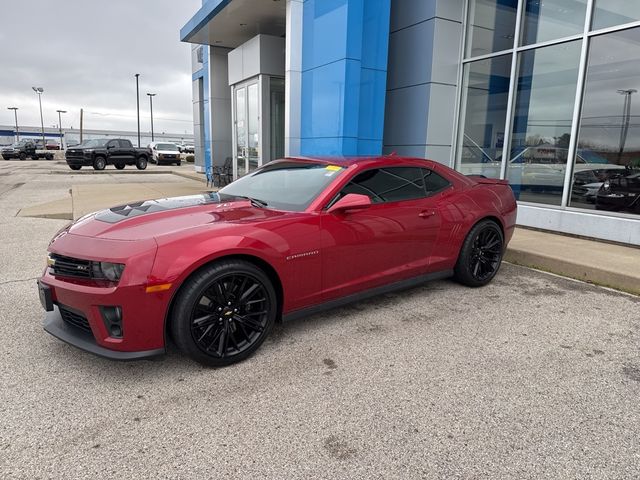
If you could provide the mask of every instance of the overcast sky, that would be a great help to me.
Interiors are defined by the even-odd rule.
[[[201,6],[201,0],[9,0],[0,2],[2,54],[0,58],[0,125],[14,125],[14,116],[6,107],[17,106],[19,125],[40,125],[38,99],[31,86],[44,87],[42,98],[45,127],[59,124],[56,109],[67,110],[62,119],[63,127],[79,128],[79,109],[85,108],[84,126],[88,129],[111,129],[136,130],[135,73],[140,73],[140,102],[141,130],[150,131],[148,91],[154,93],[154,130],[175,133],[192,132],[191,73],[190,44],[179,42],[179,30]]]

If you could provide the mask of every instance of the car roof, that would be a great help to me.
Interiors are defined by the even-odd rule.
[[[435,162],[422,158],[397,156],[399,155],[391,154],[390,155],[370,156],[317,156],[311,157],[299,156],[287,157],[277,161],[290,161],[313,162],[325,164],[332,164],[341,166],[346,168],[353,165],[365,165],[369,166],[380,165],[390,166],[394,163],[413,163],[418,162],[424,164],[427,168]]]

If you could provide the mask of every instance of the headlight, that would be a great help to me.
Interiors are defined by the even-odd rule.
[[[609,180],[606,180],[603,184],[602,186],[603,190],[610,190],[611,186],[611,184]]]
[[[85,149],[84,152],[86,154],[90,154],[94,152],[94,149]]]
[[[125,266],[124,264],[113,263],[109,262],[95,262],[94,265],[98,267],[101,276],[111,281],[115,282],[119,280],[124,270]]]

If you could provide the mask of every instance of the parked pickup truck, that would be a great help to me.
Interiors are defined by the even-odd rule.
[[[53,160],[53,153],[43,150],[37,150],[34,142],[30,140],[22,140],[9,147],[6,147],[1,150],[1,154],[4,160],[18,159],[25,160],[28,158],[35,160],[42,158],[49,160]]]
[[[68,148],[65,154],[66,162],[72,170],[79,170],[84,166],[91,166],[96,170],[104,170],[106,166],[110,164],[114,165],[116,169],[124,169],[126,165],[135,165],[138,169],[142,170],[146,169],[148,161],[151,156],[151,151],[147,148],[135,148],[130,141],[126,139],[108,139],[95,139],[86,141],[79,145],[72,148]]]

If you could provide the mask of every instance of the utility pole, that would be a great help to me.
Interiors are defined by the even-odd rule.
[[[142,146],[141,145],[140,138],[140,114],[139,93],[139,73],[135,73],[136,83],[136,88],[137,110],[137,127],[138,147]]]
[[[148,97],[149,95],[150,105],[151,127],[151,135],[152,143],[154,140],[154,134],[153,115],[153,97],[157,94],[153,93],[147,93]]]
[[[67,111],[61,110],[57,110],[57,112],[59,116],[59,124],[60,144],[60,148],[62,151],[63,147],[63,137],[61,123],[61,114],[63,113],[67,113]]]
[[[629,127],[630,120],[631,106],[631,97],[633,93],[637,93],[637,89],[621,89],[616,92],[625,96],[624,100],[623,109],[623,119],[621,129],[619,145],[618,164],[620,164],[624,150],[625,145]]]
[[[15,119],[16,135],[16,139],[17,143],[20,139],[19,136],[18,122],[17,113],[18,107],[8,107],[8,110],[13,110],[14,112]]]
[[[83,110],[81,107],[80,112],[80,144],[84,143],[83,142]]]
[[[45,139],[44,126],[42,108],[41,100],[41,96],[43,92],[44,91],[42,87],[32,87],[33,91],[37,93],[39,101],[40,112],[41,120],[41,131],[43,144],[42,147],[44,149],[46,148]]]

